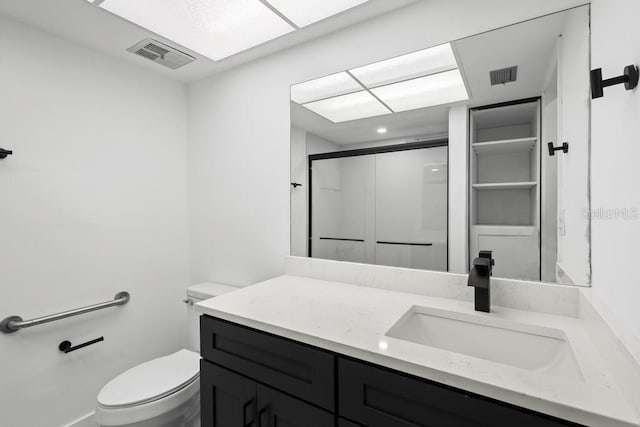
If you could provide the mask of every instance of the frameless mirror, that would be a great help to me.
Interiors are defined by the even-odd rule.
[[[451,42],[300,83],[291,87],[291,255],[414,268],[465,273],[480,250],[491,250],[496,261],[494,276],[499,277],[585,285],[590,282],[589,156],[590,85],[589,6],[582,6]]]

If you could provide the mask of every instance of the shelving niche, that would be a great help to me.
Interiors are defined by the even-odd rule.
[[[525,102],[506,103],[495,107],[482,107],[470,110],[470,216],[470,259],[477,255],[477,250],[484,249],[507,253],[512,246],[518,247],[521,256],[527,259],[526,271],[511,274],[518,278],[539,279],[539,238],[540,204],[540,107],[538,99]]]

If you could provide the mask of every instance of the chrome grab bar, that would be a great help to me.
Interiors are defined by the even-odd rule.
[[[7,317],[0,322],[0,331],[4,333],[13,333],[23,328],[27,328],[51,322],[62,319],[79,315],[119,305],[125,305],[130,299],[130,294],[125,291],[117,293],[113,300],[107,301],[84,307],[55,314],[45,316],[29,320],[24,320],[19,316],[11,316]]]

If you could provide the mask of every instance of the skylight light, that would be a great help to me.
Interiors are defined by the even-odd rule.
[[[305,104],[304,107],[334,122],[341,122],[388,114],[392,113],[386,107],[379,102],[369,93],[365,91],[361,91],[355,93],[339,96]]]
[[[204,56],[217,61],[284,35],[295,30],[367,2],[369,0],[322,0],[318,1],[282,0],[86,0],[94,4],[142,27],[158,34]]]
[[[341,122],[391,113],[430,107],[469,99],[467,91],[452,48],[450,44],[445,44],[401,56],[292,86],[291,97],[293,101],[333,122]]]
[[[291,26],[258,0],[235,0],[231,1],[219,0],[188,0],[184,1],[168,0],[105,0],[99,6],[113,13],[214,60],[219,60],[293,31]]]
[[[373,94],[376,96],[396,112],[405,111],[450,103],[469,99],[460,73],[458,69],[400,82],[372,89]]]
[[[367,87],[374,87],[406,80],[412,78],[419,77],[450,70],[458,68],[454,54],[450,44],[445,44],[422,50],[364,66],[351,70],[351,73]]]
[[[300,28],[319,21],[359,5],[367,2],[369,0],[330,0],[308,1],[304,2],[300,0],[268,0],[266,1]]]
[[[299,84],[292,86],[291,91],[291,99],[295,102],[301,104],[308,102],[330,97],[337,96],[362,90],[362,86],[348,74],[345,72],[335,74],[331,75]]]

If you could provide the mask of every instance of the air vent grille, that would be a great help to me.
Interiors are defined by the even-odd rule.
[[[161,47],[156,44],[150,43],[146,45],[144,49],[151,51],[155,53],[160,56],[164,56],[166,54],[170,51]]]
[[[176,69],[185,65],[197,59],[170,46],[152,39],[146,39],[126,50],[140,56],[172,69]]]
[[[517,79],[517,66],[509,67],[497,70],[490,71],[490,75],[491,85],[505,84],[511,82],[515,82]]]
[[[159,55],[144,49],[139,49],[139,50],[135,52],[137,54],[151,60],[155,60],[154,61],[159,58]]]

